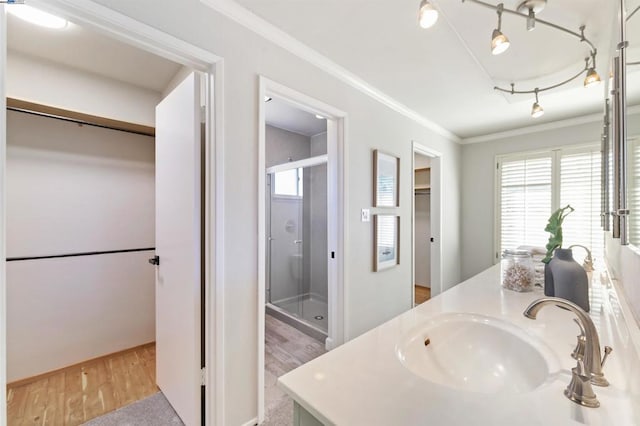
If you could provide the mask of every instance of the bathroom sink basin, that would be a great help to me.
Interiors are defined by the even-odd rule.
[[[540,348],[542,343],[527,335],[525,331],[506,321],[475,314],[453,313],[439,315],[429,320],[402,337],[396,346],[396,353],[402,364],[413,373],[429,381],[458,390],[483,393],[525,393],[538,387],[546,381],[550,374],[550,367]]]

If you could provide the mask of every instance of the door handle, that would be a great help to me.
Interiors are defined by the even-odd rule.
[[[301,240],[294,240],[294,244],[302,244],[303,241]]]
[[[153,265],[157,265],[156,266],[160,264],[160,259],[158,255],[156,255],[153,257],[148,259],[148,262]]]

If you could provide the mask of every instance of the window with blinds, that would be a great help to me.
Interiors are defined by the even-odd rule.
[[[506,158],[499,163],[500,189],[500,253],[505,249],[512,249],[522,245],[528,245],[545,246],[547,237],[544,228],[551,213],[552,197],[552,156],[548,154],[543,156],[519,157]]]
[[[505,249],[516,248],[522,245],[545,246],[550,235],[544,230],[551,212],[570,203],[575,210],[565,221],[563,227],[565,248],[573,244],[581,244],[591,249],[597,259],[603,259],[604,244],[600,218],[601,188],[601,160],[600,147],[595,145],[590,147],[564,148],[540,153],[510,155],[498,157],[497,172],[497,244],[496,260]],[[580,261],[584,255],[576,251],[576,260]]]
[[[590,249],[596,261],[603,261],[604,251],[604,235],[601,225],[600,215],[601,211],[601,156],[600,147],[594,147],[583,149],[569,149],[560,151],[560,206],[570,205],[576,210],[564,221],[563,228],[564,245],[568,247],[573,244],[583,245]],[[579,254],[576,248],[575,259],[582,259],[586,253]]]
[[[629,242],[636,247],[640,247],[640,137],[630,141],[628,155],[629,172],[628,179],[628,197],[627,202],[630,213],[629,218]]]

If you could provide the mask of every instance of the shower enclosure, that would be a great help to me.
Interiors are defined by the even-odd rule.
[[[267,238],[267,279],[266,288],[267,312],[308,334],[319,339],[327,338],[328,322],[328,269],[327,198],[327,157],[324,155],[300,161],[278,165],[268,169],[266,182],[267,186],[266,220]]]

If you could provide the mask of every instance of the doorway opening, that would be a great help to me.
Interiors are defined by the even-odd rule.
[[[202,381],[205,355],[205,200],[208,196],[206,154],[211,141],[213,75],[194,72],[192,61],[176,62],[92,30],[92,24],[68,24],[64,32],[57,33],[31,26],[8,14],[7,23],[8,60],[6,64],[7,130],[7,193],[7,298],[8,424],[32,423],[39,419],[58,424],[80,424],[156,393],[159,387],[164,397],[151,405],[163,408],[162,415],[190,424],[199,424],[205,418]],[[189,248],[174,251],[176,245]]]
[[[414,153],[414,249],[414,278],[415,304],[420,304],[430,299],[431,295],[431,255],[430,251],[431,239],[431,178],[431,158],[418,153]]]
[[[440,208],[441,204],[441,182],[440,173],[441,156],[437,153],[413,142],[413,151],[412,202],[413,207],[412,216],[413,242],[412,267],[412,306],[424,303],[442,291],[441,274]]]
[[[343,208],[341,163],[343,144],[342,134],[344,113],[263,78],[261,82],[260,107],[259,256],[259,390],[258,422],[292,421],[293,410],[290,399],[276,387],[278,377],[339,345],[343,340],[342,285],[342,265],[343,242],[341,237]]]

